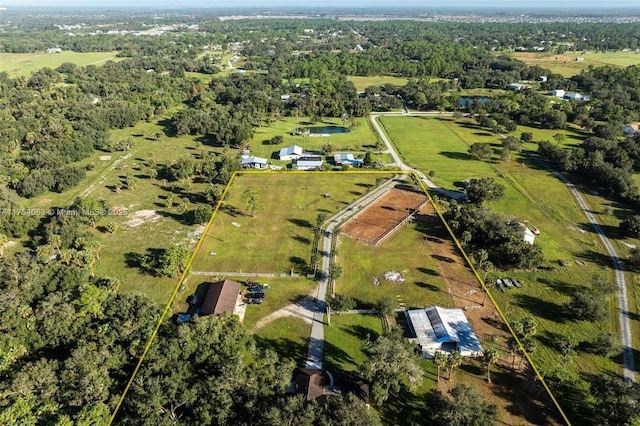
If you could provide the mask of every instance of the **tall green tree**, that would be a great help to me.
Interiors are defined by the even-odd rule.
[[[244,190],[242,197],[243,200],[247,206],[247,212],[253,217],[255,217],[255,213],[261,206],[262,201],[261,196],[258,190],[255,186],[249,186]]]
[[[423,371],[419,364],[419,359],[415,352],[413,345],[397,330],[393,330],[391,333],[381,336],[372,344],[366,348],[368,359],[364,364],[361,371],[364,378],[372,383],[371,397],[376,405],[381,405],[393,394],[397,394],[408,382],[408,388],[413,391],[423,380]]]

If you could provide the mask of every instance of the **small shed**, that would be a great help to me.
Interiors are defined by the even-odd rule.
[[[509,90],[515,91],[519,91],[523,89],[525,87],[523,84],[517,83],[512,83],[508,85],[507,85],[506,89]]]
[[[561,89],[555,89],[557,90],[552,90],[549,94],[552,96],[560,98],[563,98],[565,95],[565,90]]]

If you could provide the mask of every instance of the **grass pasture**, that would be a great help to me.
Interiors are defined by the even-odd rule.
[[[244,272],[285,274],[293,272],[305,275],[311,271],[310,265],[317,215],[321,212],[332,215],[365,193],[367,189],[374,185],[377,178],[392,174],[342,173],[259,173],[238,174],[230,187],[228,199],[220,209],[192,265],[193,271]],[[243,189],[253,185],[260,195],[262,208],[252,217],[246,213],[246,206],[242,199]],[[326,193],[331,193],[330,199],[322,196]]]
[[[623,67],[640,64],[640,54],[631,51],[605,52],[586,51],[584,52],[567,52],[563,54],[555,54],[547,52],[517,52],[513,54],[514,57],[530,65],[536,65],[548,69],[565,77],[571,77],[578,74],[590,66],[597,67],[608,65],[613,65]],[[584,58],[582,61],[575,60],[579,57]]]
[[[143,255],[154,249],[165,248],[171,243],[182,243],[190,247],[195,246],[202,230],[202,226],[185,224],[178,208],[181,197],[194,197],[196,193],[203,191],[206,184],[202,182],[194,182],[189,193],[178,191],[173,194],[173,206],[165,207],[166,196],[171,193],[168,187],[163,187],[162,181],[150,179],[147,174],[148,164],[151,158],[157,163],[173,161],[182,156],[197,156],[194,139],[190,136],[176,137],[165,137],[160,140],[142,136],[145,132],[150,135],[164,129],[160,124],[140,122],[134,127],[110,132],[113,139],[134,136],[135,146],[129,152],[97,152],[92,156],[76,164],[80,167],[91,166],[86,178],[78,185],[62,193],[45,193],[30,200],[29,208],[66,208],[78,197],[103,198],[111,209],[128,209],[128,214],[97,218],[97,228],[91,230],[92,238],[101,243],[100,259],[96,267],[96,275],[120,279],[122,291],[143,293],[160,303],[166,303],[176,283],[176,278],[163,278],[141,272],[135,259],[139,255]],[[139,179],[133,190],[127,189],[124,184],[126,173],[131,173]],[[111,221],[118,225],[116,232],[111,234],[104,230],[104,226]],[[115,182],[120,182],[124,185],[118,194],[114,189]],[[205,150],[214,150],[205,146]]]
[[[355,86],[357,91],[360,92],[364,91],[368,87],[374,85],[378,86],[382,86],[386,84],[390,84],[396,86],[403,86],[407,84],[408,80],[406,77],[388,76],[347,76],[347,80],[351,81]]]
[[[548,171],[522,154],[513,154],[509,164],[500,161],[498,140],[492,143],[496,151],[491,159],[484,161],[470,160],[466,154],[467,147],[482,136],[483,130],[467,120],[458,122],[447,119],[430,119],[383,117],[381,121],[394,142],[408,162],[425,172],[436,170],[435,182],[445,186],[469,177],[470,171],[479,176],[493,176],[507,187],[506,196],[500,201],[489,203],[489,208],[521,220],[527,219],[542,231],[535,241],[542,248],[546,261],[543,269],[528,271],[493,272],[487,279],[489,283],[499,277],[515,276],[524,284],[524,288],[511,290],[503,293],[494,288],[490,290],[509,321],[532,315],[538,321],[538,332],[535,337],[539,347],[531,356],[545,375],[558,371],[561,358],[559,343],[563,335],[572,334],[581,344],[566,368],[573,371],[587,383],[592,372],[619,372],[622,367],[620,358],[609,359],[589,353],[584,349],[600,332],[618,333],[618,323],[614,300],[610,300],[612,311],[609,319],[599,323],[576,321],[565,307],[574,291],[582,287],[589,287],[594,274],[603,275],[614,281],[610,259],[604,253],[597,236],[566,186]],[[578,144],[581,133],[568,130],[566,144]],[[602,224],[616,227],[619,220],[614,219],[618,212],[616,207]],[[603,201],[593,200],[587,196],[597,213],[607,208]],[[560,402],[571,416],[585,415],[572,406]],[[526,128],[534,133],[534,139],[552,137],[542,131]],[[561,266],[560,261],[566,262],[568,266]],[[446,127],[451,133],[442,132]]]
[[[63,63],[68,62],[73,63],[79,66],[92,65],[98,65],[110,60],[116,61],[121,59],[116,57],[118,52],[95,52],[81,53],[69,51],[65,51],[58,53],[0,53],[0,72],[7,72],[10,77],[14,77],[23,76],[27,77],[36,70],[46,67],[54,69],[58,67]]]

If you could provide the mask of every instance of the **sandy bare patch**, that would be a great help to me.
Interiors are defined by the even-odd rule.
[[[104,161],[106,161],[111,160],[112,156],[108,155],[103,155],[105,156],[101,156],[100,155],[99,160]]]
[[[196,228],[196,229],[188,233],[189,240],[191,244],[196,244],[199,238],[202,234],[204,231],[206,226],[205,225],[201,225]]]
[[[241,227],[241,224],[237,222],[232,222],[232,225],[236,227]]]
[[[124,224],[130,227],[137,227],[145,223],[153,223],[158,221],[162,217],[154,210],[139,210],[134,213],[131,218]]]
[[[629,243],[625,242],[622,242],[623,245],[631,249],[637,248],[636,247],[636,245],[634,244]]]

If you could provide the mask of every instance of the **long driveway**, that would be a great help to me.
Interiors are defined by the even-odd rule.
[[[365,207],[370,204],[381,196],[393,186],[396,184],[395,179],[391,179],[363,196],[328,219],[323,226],[325,230],[323,240],[323,248],[321,254],[322,258],[319,285],[317,293],[312,326],[306,364],[306,368],[322,369],[322,363],[324,351],[324,316],[326,309],[326,295],[329,278],[329,269],[332,245],[332,235],[336,227],[342,223],[347,219],[355,215]],[[403,174],[400,178],[404,178]]]

